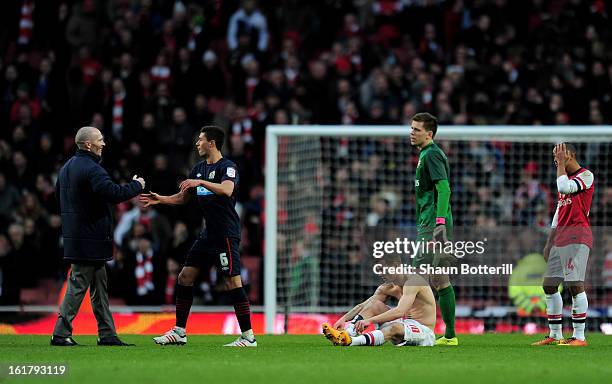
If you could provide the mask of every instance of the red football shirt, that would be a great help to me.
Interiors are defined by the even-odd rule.
[[[552,227],[557,229],[554,240],[554,245],[559,247],[571,244],[584,244],[592,249],[592,233],[590,227],[589,215],[594,189],[594,176],[587,168],[581,168],[571,175],[568,175],[570,192],[563,194],[558,192],[558,200],[557,209],[553,220]]]

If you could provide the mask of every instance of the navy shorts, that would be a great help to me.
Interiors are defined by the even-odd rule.
[[[194,243],[187,254],[184,265],[203,269],[207,269],[214,264],[220,273],[227,276],[235,276],[240,275],[241,271],[240,266],[239,239],[231,237],[204,237],[200,236]]]

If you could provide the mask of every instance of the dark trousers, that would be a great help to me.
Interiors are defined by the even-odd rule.
[[[89,287],[93,311],[97,321],[99,338],[104,338],[116,336],[115,326],[109,306],[107,287],[107,277],[104,264],[99,266],[76,264],[72,264],[65,295],[60,307],[59,315],[52,335],[60,337],[68,337],[72,335],[72,322],[76,316],[82,302]]]

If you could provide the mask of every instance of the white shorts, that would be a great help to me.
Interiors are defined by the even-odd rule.
[[[590,249],[587,245],[581,244],[571,244],[561,247],[552,246],[547,263],[547,268],[544,276],[552,278],[561,278],[568,282],[573,282],[578,281],[583,282],[585,279],[586,271]]]
[[[398,319],[393,321],[384,323],[379,327],[382,328],[398,322],[404,326],[404,338],[400,343],[392,342],[397,346],[434,346],[435,342],[435,334],[430,328],[412,319]]]

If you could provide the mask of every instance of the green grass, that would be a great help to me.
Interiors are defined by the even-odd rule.
[[[160,347],[153,344],[149,336],[126,335],[121,338],[138,346],[129,348],[97,347],[93,336],[74,337],[83,346],[71,348],[49,347],[47,336],[0,335],[0,362],[28,364],[68,363],[69,374],[62,378],[9,378],[7,382],[27,382],[122,383],[209,383],[214,384],[237,383],[306,383],[310,384],[339,383],[487,383],[560,383],[587,384],[610,382],[612,375],[612,338],[600,335],[589,335],[590,346],[586,348],[558,347],[532,347],[528,344],[541,336],[505,335],[460,336],[460,347],[338,347],[334,347],[321,336],[258,336],[259,347],[250,349],[224,348],[219,345],[234,339],[228,336],[189,336],[189,345]]]

